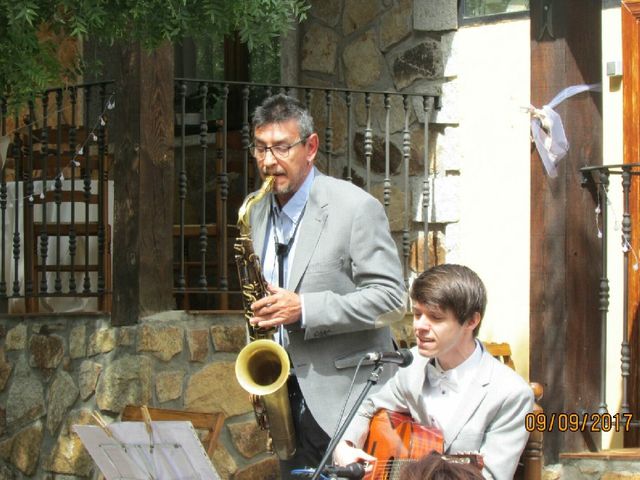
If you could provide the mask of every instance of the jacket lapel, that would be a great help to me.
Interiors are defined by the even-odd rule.
[[[316,177],[314,180],[299,230],[297,243],[289,277],[288,289],[292,291],[298,292],[301,279],[317,246],[328,215],[327,209],[328,203],[324,194],[323,183],[320,174],[316,171]]]
[[[491,355],[483,349],[483,352],[477,373],[462,396],[464,400],[459,409],[453,417],[449,426],[444,428],[445,452],[456,439],[462,429],[469,421],[471,417],[484,399],[488,391],[492,370]]]

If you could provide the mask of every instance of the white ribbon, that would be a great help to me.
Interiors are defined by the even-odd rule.
[[[563,101],[577,94],[587,91],[601,91],[601,84],[595,84],[587,85],[583,84],[568,87],[559,92],[549,103],[538,109],[531,105],[527,110],[531,116],[531,130],[534,141],[546,171],[549,176],[555,178],[557,175],[557,165],[560,160],[565,157],[569,149],[569,143],[566,137],[561,117],[555,112],[554,108]]]

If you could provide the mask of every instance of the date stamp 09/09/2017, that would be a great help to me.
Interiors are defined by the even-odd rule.
[[[617,413],[613,414],[605,413],[568,413],[564,412],[556,413],[540,413],[528,413],[525,418],[525,427],[528,432],[550,432],[554,431],[563,432],[629,432],[633,418],[633,414],[629,413]]]

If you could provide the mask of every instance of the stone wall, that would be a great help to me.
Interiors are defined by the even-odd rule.
[[[285,78],[295,78],[303,85],[323,86],[442,95],[442,110],[432,112],[428,140],[431,183],[430,187],[429,229],[430,263],[456,260],[457,224],[459,217],[459,184],[460,166],[456,135],[458,120],[455,97],[456,74],[451,52],[452,39],[457,27],[457,0],[313,0],[308,20],[302,25],[299,34],[299,70],[294,74],[285,72]],[[410,203],[410,265],[413,272],[422,270],[423,229],[422,206],[424,112],[421,99],[417,97],[411,102]],[[404,215],[404,180],[399,163],[403,149],[403,110],[401,97],[392,97],[390,129],[392,193],[388,214],[396,239],[400,241]],[[361,107],[356,107],[354,139],[344,142],[345,124],[337,121],[333,126],[332,162],[345,166],[346,149],[351,149],[355,159],[352,174],[355,183],[365,175],[363,144],[365,120]],[[372,193],[382,201],[384,173],[384,106],[379,102],[372,105],[373,130]],[[323,105],[311,104],[322,143],[325,124]],[[333,113],[346,119],[344,101],[334,99]],[[335,176],[344,170],[332,166],[332,172]],[[324,167],[322,154],[318,163]]]
[[[236,355],[245,344],[245,325],[241,314],[192,314],[176,311],[145,318],[137,326],[111,327],[110,317],[86,314],[28,317],[5,317],[0,320],[0,480],[31,478],[44,479],[97,478],[97,468],[71,428],[73,424],[95,424],[91,417],[93,411],[99,412],[108,422],[117,421],[121,412],[127,404],[201,412],[224,412],[225,422],[218,448],[213,457],[213,463],[224,480],[265,480],[279,478],[276,458],[266,452],[266,434],[257,427],[248,395],[235,380],[234,368]],[[409,318],[404,324],[397,326],[396,335],[399,339],[412,337]]]
[[[168,312],[131,327],[110,327],[110,317],[85,315],[19,318],[2,318],[0,324],[0,479],[96,478],[97,474],[95,465],[71,428],[72,424],[92,424],[91,413],[97,410],[108,422],[115,421],[126,404],[134,404],[201,412],[222,411],[225,415],[225,425],[213,461],[223,479],[240,479],[277,478],[277,462],[265,452],[266,437],[256,426],[248,396],[235,381],[234,364],[236,354],[245,343],[244,323],[240,315],[189,315],[182,312]]]

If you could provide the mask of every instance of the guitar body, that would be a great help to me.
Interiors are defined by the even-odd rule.
[[[373,470],[365,475],[364,480],[390,480],[398,477],[401,469],[407,462],[417,460],[427,455],[433,451],[443,452],[443,439],[442,432],[436,428],[424,426],[414,422],[410,415],[381,409],[371,418],[369,434],[364,446],[364,451],[377,458],[373,466]]]

